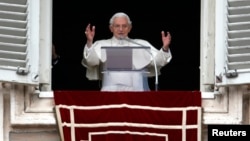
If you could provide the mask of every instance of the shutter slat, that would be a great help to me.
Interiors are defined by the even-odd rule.
[[[22,60],[8,59],[0,58],[0,63],[1,65],[0,66],[4,66],[9,67],[9,66],[16,67],[16,68],[19,67],[26,68],[27,61],[26,60]]]
[[[10,35],[21,36],[25,37],[27,32],[27,30],[26,29],[16,28],[12,28],[0,27],[0,34]]]
[[[250,60],[250,53],[246,54],[243,55],[241,54],[229,55],[228,58],[229,62],[246,62]]]
[[[16,20],[25,21],[27,17],[27,14],[23,13],[12,12],[0,11],[0,18],[3,19],[7,19]]]
[[[27,24],[27,21],[21,21],[6,19],[0,19],[0,26],[8,27],[19,28],[26,28]]]
[[[250,16],[250,14],[244,14],[246,15],[241,14],[243,15],[236,15],[230,16],[229,14],[228,19],[229,23],[234,23],[245,22],[249,22]]]
[[[248,0],[228,0],[228,6],[231,7],[242,7],[248,5],[250,5],[250,1]]]
[[[6,43],[0,42],[0,50],[5,51],[13,51],[22,52],[26,52],[27,46],[28,45],[22,44],[16,44]]]
[[[3,11],[10,11],[15,12],[26,13],[27,7],[26,5],[13,4],[5,3],[0,3],[0,9]]]
[[[0,51],[0,58],[6,58],[20,60],[25,60],[27,55],[27,53],[17,52],[4,51]]]
[[[26,5],[27,4],[27,0],[1,0],[1,2],[11,4],[15,4]]]
[[[26,39],[26,37],[14,36],[9,36],[1,35],[0,33],[0,42],[10,43],[17,44],[26,44],[27,37]]]
[[[250,44],[250,37],[248,38],[244,38],[236,39],[238,38],[234,39],[228,39],[228,43],[229,47],[234,46],[246,46]]]
[[[246,14],[246,13],[250,14],[250,6],[243,6],[245,7],[240,7],[234,8],[236,7],[232,8],[228,8],[228,11],[229,15],[237,15]]]
[[[250,22],[243,22],[239,23],[228,23],[228,26],[229,32],[235,30],[249,30],[250,28]]]
[[[229,54],[239,54],[250,53],[250,46],[244,46],[238,47],[240,46],[236,46],[232,47],[228,47],[228,50]]]
[[[236,70],[245,69],[249,69],[250,67],[250,62],[240,62],[236,63],[228,63],[229,70]]]
[[[233,31],[229,31],[228,33],[228,37],[229,39],[244,38],[249,38],[250,36],[250,30],[235,30]]]

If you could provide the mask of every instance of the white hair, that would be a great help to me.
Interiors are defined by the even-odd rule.
[[[132,22],[127,14],[122,12],[117,12],[119,13],[115,13],[111,18],[109,22],[110,25],[112,25],[114,21],[115,18],[120,17],[125,17],[127,19],[129,24],[130,24],[131,26]]]

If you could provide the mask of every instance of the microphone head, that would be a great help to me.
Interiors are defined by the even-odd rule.
[[[118,39],[120,40],[124,40],[126,38],[122,35],[119,35]]]

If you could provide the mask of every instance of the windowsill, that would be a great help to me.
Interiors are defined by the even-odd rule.
[[[54,95],[53,91],[43,91],[39,93],[39,97],[42,98],[53,98],[54,96]]]
[[[216,94],[217,96],[217,93],[213,92],[203,92],[201,93],[202,99],[214,99],[215,97]],[[39,93],[39,97],[42,98],[53,98],[54,96],[54,95],[53,91],[43,91]]]

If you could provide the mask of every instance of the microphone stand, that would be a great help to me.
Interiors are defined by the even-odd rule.
[[[152,54],[153,61],[154,61],[155,75],[155,91],[158,91],[158,73],[155,59]]]
[[[149,51],[150,54],[153,60],[155,72],[155,91],[158,91],[158,73],[157,68],[156,61],[151,51]],[[121,37],[118,39],[123,40],[125,40],[134,44],[141,46],[146,46],[142,44],[141,44],[130,39],[125,37]]]

